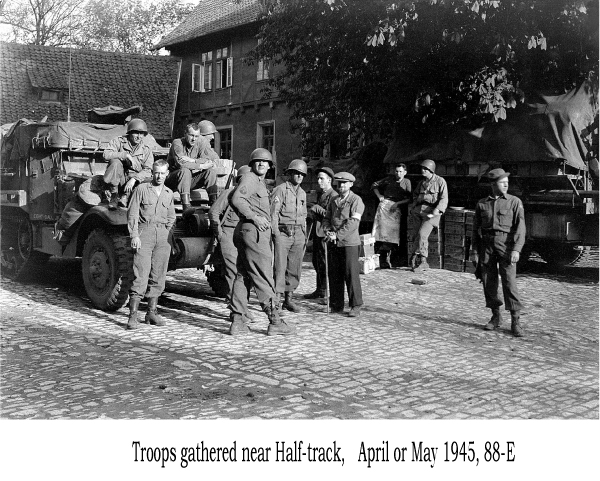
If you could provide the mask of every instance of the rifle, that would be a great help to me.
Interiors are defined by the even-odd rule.
[[[211,241],[206,257],[200,266],[207,270],[206,266],[209,264],[212,257],[218,244],[218,238],[213,230],[211,237]],[[232,161],[232,167],[224,190],[228,190],[230,187],[233,179],[233,175],[235,170],[235,162]],[[228,204],[226,208],[221,217],[221,221],[226,217],[232,205]]]

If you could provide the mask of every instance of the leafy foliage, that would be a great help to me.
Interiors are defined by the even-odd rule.
[[[404,1],[382,0],[261,0],[264,7],[264,23],[259,35],[262,43],[252,52],[251,60],[270,59],[274,71],[265,95],[272,95],[275,91],[290,104],[306,143],[328,141],[345,129],[367,141],[388,136],[395,123],[416,131],[433,126],[459,123],[475,126],[490,120],[501,120],[524,99],[524,94],[534,90],[563,92],[587,79],[597,80],[598,67],[598,1],[536,0],[438,0]]]

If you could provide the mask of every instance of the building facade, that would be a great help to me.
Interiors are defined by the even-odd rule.
[[[269,66],[262,62],[249,65],[244,61],[247,55],[257,44],[259,0],[203,0],[183,22],[161,40],[157,46],[167,48],[172,55],[182,59],[182,63],[175,119],[174,137],[182,136],[187,124],[205,119],[212,121],[217,127],[218,133],[215,137],[215,148],[222,158],[229,158],[235,161],[238,167],[248,163],[250,153],[257,147],[267,148],[274,156],[277,175],[281,175],[291,160],[302,155],[299,136],[290,132],[290,112],[286,105],[276,97],[265,99],[262,91],[269,78]]]

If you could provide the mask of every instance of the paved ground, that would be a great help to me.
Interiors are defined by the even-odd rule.
[[[548,273],[541,264],[518,279],[527,307],[523,314],[527,338],[517,340],[510,335],[507,321],[502,329],[491,333],[481,330],[490,315],[483,307],[482,288],[472,275],[433,269],[420,277],[404,269],[377,271],[362,277],[366,305],[361,318],[354,319],[336,314],[326,315],[323,307],[312,301],[301,301],[303,313],[286,315],[299,328],[297,337],[266,337],[267,318],[253,306],[257,320],[249,337],[228,337],[228,313],[222,300],[213,297],[203,275],[192,269],[170,272],[166,292],[159,302],[168,326],[161,328],[145,326],[137,332],[126,331],[127,312],[106,313],[94,309],[82,290],[77,262],[52,261],[48,276],[24,283],[3,280],[0,296],[1,322],[1,418],[13,418],[311,418],[520,419],[533,418],[598,419],[599,379],[598,362],[598,265],[569,271],[567,276]],[[306,262],[300,293],[313,291],[315,276]],[[410,283],[416,277],[427,280],[425,286]]]

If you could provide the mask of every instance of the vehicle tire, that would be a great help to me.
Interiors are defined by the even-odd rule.
[[[88,237],[84,246],[82,260],[82,275],[86,291],[93,304],[100,309],[108,311],[117,310],[126,303],[133,278],[133,252],[129,245],[129,237],[121,234],[107,232],[102,229],[95,229]]]
[[[214,265],[214,270],[206,273],[208,283],[211,288],[216,296],[224,298],[228,295],[228,285],[225,276],[225,271],[224,266],[222,262],[216,262]]]
[[[546,261],[550,266],[557,267],[561,267],[575,264],[583,254],[583,249],[578,248],[575,246],[567,244],[555,243],[544,243],[538,245],[536,249],[539,254],[545,262]]]
[[[29,219],[22,215],[11,217],[7,215],[3,215],[2,222],[0,226],[0,238],[1,250],[0,261],[2,276],[14,280],[19,280],[30,277],[46,264],[51,256],[34,250],[33,245],[33,227]]]

